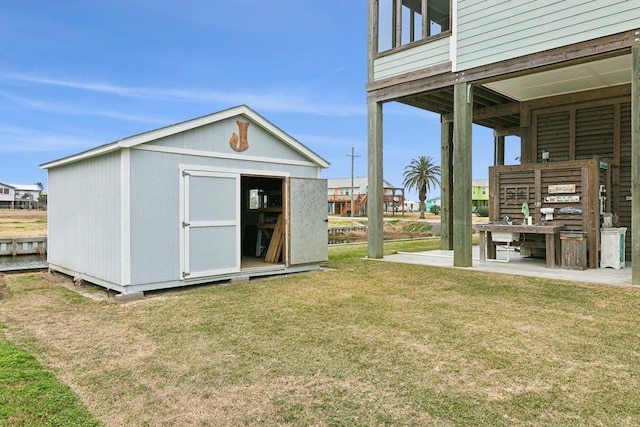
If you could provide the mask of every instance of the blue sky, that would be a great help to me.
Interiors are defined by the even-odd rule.
[[[4,0],[0,8],[0,182],[21,184],[46,183],[46,173],[38,165],[106,143],[239,105],[244,103],[331,163],[322,176],[332,178],[351,176],[351,147],[356,149],[355,176],[367,175],[367,127],[365,86],[367,77],[367,0],[326,0],[322,1],[260,0],[231,1],[187,0],[180,2],[159,0],[57,1]],[[421,154],[431,156],[440,164],[440,128],[438,115],[394,103],[384,105],[384,176],[394,185],[401,186],[404,167]],[[492,131],[474,126],[474,179],[486,179],[493,154]]]

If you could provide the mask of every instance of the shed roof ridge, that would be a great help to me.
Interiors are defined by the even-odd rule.
[[[323,167],[328,167],[329,163],[296,139],[244,104],[233,107],[159,128],[136,134],[65,157],[41,164],[40,167],[44,169],[74,162],[125,148],[132,148],[157,139],[193,129],[223,120],[231,117],[243,115],[251,119],[264,129],[310,160]]]

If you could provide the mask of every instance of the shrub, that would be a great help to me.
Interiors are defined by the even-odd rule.
[[[432,225],[428,223],[418,222],[411,222],[406,224],[402,227],[403,231],[411,233],[428,233],[432,230]]]
[[[433,214],[435,215],[439,215],[441,212],[441,207],[438,205],[431,205],[429,211]]]
[[[477,209],[477,215],[481,217],[488,217],[489,215],[489,210],[488,206],[479,206]]]

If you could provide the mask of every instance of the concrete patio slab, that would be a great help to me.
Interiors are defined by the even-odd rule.
[[[481,263],[479,259],[479,248],[476,244],[473,248],[473,267],[453,267],[453,251],[439,250],[411,253],[402,252],[385,256],[381,261],[426,265],[439,267],[460,268],[500,274],[509,274],[589,283],[622,286],[632,286],[631,274],[632,276],[631,263],[627,262],[625,268],[620,269],[606,268],[579,270],[564,269],[559,267],[551,269],[546,267],[545,260],[541,258],[524,257],[512,248],[509,253],[507,263],[507,251],[503,248],[497,248],[497,260],[489,260],[485,263]]]

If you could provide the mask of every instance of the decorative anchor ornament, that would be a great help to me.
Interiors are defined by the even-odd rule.
[[[250,123],[248,122],[243,122],[238,120],[237,123],[239,131],[239,138],[237,133],[233,133],[230,139],[229,144],[232,149],[238,152],[242,152],[248,149],[249,147],[248,139],[247,134],[247,130]],[[238,141],[241,143],[238,145]]]

